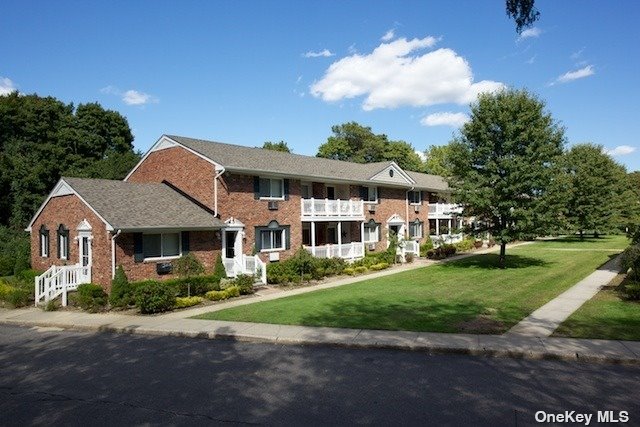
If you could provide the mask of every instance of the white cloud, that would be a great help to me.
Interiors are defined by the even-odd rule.
[[[326,57],[330,57],[336,55],[327,49],[325,49],[317,52],[309,51],[302,55],[306,58]]]
[[[523,31],[522,32],[518,38],[518,40],[521,40],[529,38],[535,38],[539,37],[542,33],[542,29],[535,27],[531,28],[529,28]]]
[[[621,145],[609,150],[605,150],[606,154],[608,154],[612,156],[621,156],[630,154],[636,151],[636,148],[631,146],[625,145]]]
[[[8,78],[4,77],[0,77],[0,96],[7,95],[17,90],[17,88],[14,82]]]
[[[148,94],[134,90],[127,90],[123,95],[122,99],[125,104],[130,105],[142,105],[153,102],[157,102],[154,97]]]
[[[427,159],[427,157],[423,151],[418,150],[414,150],[415,154],[421,159],[421,161],[425,162]]]
[[[328,102],[365,96],[362,107],[365,111],[380,108],[394,108],[402,106],[425,106],[444,103],[466,104],[475,100],[480,92],[495,91],[505,87],[502,83],[487,80],[474,83],[472,70],[466,60],[451,49],[443,48],[423,54],[414,54],[417,51],[433,47],[438,40],[433,37],[409,40],[401,38],[388,43],[382,43],[369,54],[355,54],[343,58],[330,65],[321,79],[310,86],[310,91],[312,95]]]
[[[530,59],[529,59],[525,62],[530,65],[534,63],[536,59],[537,55],[532,56]]]
[[[555,81],[550,84],[552,85],[559,83],[566,83],[593,75],[595,72],[593,65],[589,65],[575,71],[568,72],[558,77]]]
[[[462,113],[442,112],[427,115],[421,119],[420,123],[425,126],[450,126],[455,128],[460,127],[470,120],[470,119],[466,114]]]
[[[119,96],[125,104],[130,105],[143,105],[151,103],[158,103],[159,101],[157,98],[149,94],[139,91],[131,89],[124,92],[112,85],[109,85],[100,89],[100,93]]]
[[[393,29],[390,29],[382,36],[380,40],[384,42],[387,42],[391,40],[395,37],[395,33]]]
[[[357,53],[357,50],[355,42],[348,47],[348,51],[350,54],[354,54]]]
[[[571,59],[574,60],[574,61],[580,59],[585,49],[584,47],[579,50],[575,52],[573,52],[570,56]]]

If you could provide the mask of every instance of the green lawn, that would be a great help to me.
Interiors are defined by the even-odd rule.
[[[628,301],[621,298],[617,289],[604,289],[584,305],[571,316],[555,331],[554,336],[566,336],[580,338],[614,339],[623,340],[640,340],[640,302],[634,301]]]
[[[355,328],[449,332],[471,332],[500,333],[505,331],[531,312],[576,283],[609,259],[616,252],[606,251],[613,248],[622,250],[627,244],[627,239],[619,235],[597,239],[586,239],[583,243],[568,239],[535,243],[507,250],[507,267],[504,271],[497,268],[498,254],[485,254],[446,264],[432,266],[335,288],[208,313],[197,318],[268,323]]]

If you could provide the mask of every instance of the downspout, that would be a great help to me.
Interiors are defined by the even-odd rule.
[[[218,214],[218,202],[217,185],[217,181],[220,176],[225,172],[225,168],[221,166],[222,168],[220,171],[215,174],[214,179],[214,209],[215,215],[217,218]]]
[[[112,280],[115,276],[116,268],[115,263],[116,265],[115,246],[115,239],[121,234],[122,230],[120,228],[111,238],[111,242],[112,262]]]

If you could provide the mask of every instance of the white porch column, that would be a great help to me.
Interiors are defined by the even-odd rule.
[[[313,220],[311,223],[311,241],[312,253],[315,257],[316,253],[315,247],[316,245],[316,232],[315,223]]]
[[[338,244],[338,257],[341,258],[342,256],[341,247],[342,249],[342,222],[340,221],[339,220],[337,224]]]
[[[440,235],[439,226],[439,221],[441,220],[437,219],[436,220],[436,235],[438,236]]]
[[[362,244],[362,257],[366,256],[365,255],[364,238],[364,221],[362,221],[360,226],[361,238],[360,240]]]
[[[450,218],[448,221],[448,229],[449,229],[448,233],[449,235],[452,234],[452,221]]]

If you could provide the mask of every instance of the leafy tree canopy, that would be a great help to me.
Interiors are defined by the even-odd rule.
[[[439,146],[431,145],[425,152],[425,172],[431,174],[438,175],[446,177],[451,175],[451,169],[452,167],[450,158],[451,146],[447,145]]]
[[[506,0],[506,12],[509,17],[515,20],[516,24],[516,32],[520,35],[524,29],[529,27],[539,19],[540,13],[534,6],[535,0]]]
[[[366,127],[354,122],[350,122],[332,127],[333,135],[328,138],[326,142],[319,147],[317,157],[321,157],[360,163],[371,163],[385,161],[394,161],[403,169],[422,172],[424,168],[424,164],[410,143],[402,141],[392,141],[384,134],[375,135],[370,127]]]
[[[263,145],[262,149],[267,149],[275,151],[279,151],[284,152],[291,153],[291,150],[286,142],[281,140],[282,141],[276,142],[266,141]]]
[[[505,265],[506,243],[515,240],[548,233],[550,224],[557,222],[562,213],[564,205],[562,183],[559,165],[565,141],[564,131],[545,110],[544,103],[524,90],[507,90],[492,94],[481,94],[476,103],[471,105],[471,120],[463,126],[460,136],[451,143],[452,176],[450,182],[455,200],[463,205],[465,217],[474,217],[481,222],[476,232],[488,231],[501,244],[500,267]]]
[[[17,230],[22,230],[53,186],[62,175],[69,175],[102,178],[122,179],[141,156],[133,150],[133,137],[126,118],[114,111],[106,110],[96,103],[81,104],[75,109],[73,104],[66,104],[52,97],[41,97],[37,95],[20,95],[16,92],[0,97],[0,186],[2,193],[0,200],[0,225],[8,225]]]

